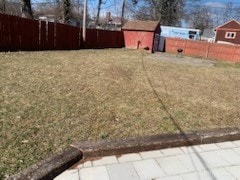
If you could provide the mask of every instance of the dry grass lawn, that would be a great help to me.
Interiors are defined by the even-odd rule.
[[[120,49],[116,50],[109,49],[107,50],[95,50],[31,52],[0,53],[0,135],[1,139],[0,148],[0,179],[7,175],[12,174],[32,164],[65,147],[72,142],[83,140],[95,140],[109,138],[118,138],[143,135],[150,135],[171,132],[187,131],[221,127],[240,126],[240,64],[218,63],[212,67],[203,67],[170,63],[156,60],[146,60],[145,58],[148,54],[142,51]]]

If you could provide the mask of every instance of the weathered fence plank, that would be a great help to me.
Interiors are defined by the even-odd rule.
[[[47,41],[48,49],[50,50],[55,49],[55,24],[51,22],[48,22],[48,32],[47,37],[48,43]]]
[[[81,30],[80,28],[58,23],[46,22],[44,21],[32,20],[15,16],[0,14],[0,51],[28,50],[61,50],[80,49],[83,45],[85,49],[86,48],[106,48],[123,47],[124,43],[123,36],[121,31],[111,31],[92,29],[87,29],[87,40],[83,43],[81,35]]]

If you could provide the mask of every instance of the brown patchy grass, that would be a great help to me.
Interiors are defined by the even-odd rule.
[[[240,126],[240,67],[226,64],[212,67],[202,67],[162,62],[155,60],[145,60],[145,56],[149,55],[142,51],[120,49],[116,50],[103,50],[58,51],[46,52],[28,52],[0,53],[0,135],[1,139],[0,148],[0,178],[8,174],[12,174],[46,157],[50,154],[63,148],[72,142],[83,140],[94,140],[106,138],[118,138],[143,135],[150,135],[171,132],[187,131],[221,127]]]

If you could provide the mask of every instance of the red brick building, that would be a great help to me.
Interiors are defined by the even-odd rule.
[[[160,29],[160,23],[157,21],[129,21],[122,27],[124,37],[125,45],[126,48],[135,49],[145,49],[151,51],[149,52],[153,52],[155,48],[154,47],[158,48],[159,39]]]
[[[228,22],[220,26],[219,26],[215,29],[216,33],[215,43],[216,42],[222,41],[231,43],[236,44],[240,44],[240,24],[239,22],[235,20],[232,20]]]

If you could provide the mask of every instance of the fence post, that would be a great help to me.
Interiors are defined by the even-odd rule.
[[[239,60],[235,57],[239,57],[237,55],[237,52],[238,46],[235,46],[234,49],[233,61],[237,62]]]
[[[97,48],[100,48],[99,41],[100,43],[99,38],[99,31],[101,31],[97,29],[96,34],[97,32]]]
[[[206,54],[206,58],[208,58],[210,47],[210,42],[208,42],[208,44]]]
[[[183,54],[186,55],[185,51],[186,51],[187,40],[185,38],[184,43],[184,47]]]

